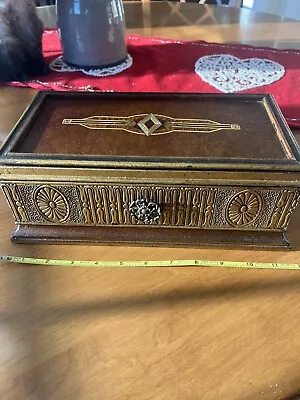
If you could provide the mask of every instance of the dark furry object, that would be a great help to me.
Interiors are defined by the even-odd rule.
[[[48,68],[45,63],[42,52],[42,42],[43,26],[36,13],[36,7],[33,0],[0,0],[0,82],[21,81],[25,81],[40,75],[44,75],[48,72]]]

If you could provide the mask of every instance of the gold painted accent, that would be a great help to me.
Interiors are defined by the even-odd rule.
[[[178,203],[177,220],[177,224],[180,225],[184,225],[185,221],[186,208],[187,208],[186,190],[184,191],[180,190],[179,194]]]
[[[117,188],[112,189],[114,190],[108,190],[109,207],[110,213],[110,218],[111,224],[115,225],[119,223],[118,218],[117,210],[116,197],[116,190]],[[110,187],[109,189],[111,189]]]
[[[137,124],[142,130],[145,134],[147,136],[149,136],[162,126],[162,124],[160,121],[154,114],[151,113],[149,114],[137,123]],[[151,126],[149,128],[146,124],[150,122],[152,122]]]
[[[251,190],[244,190],[234,195],[228,202],[225,212],[226,220],[231,226],[240,227],[248,225],[254,222],[258,217],[262,209],[262,199],[260,194],[255,191]]]
[[[42,217],[46,220],[50,222],[57,222],[61,223],[66,221],[68,219],[70,212],[70,207],[68,202],[64,195],[56,188],[48,185],[44,185],[37,188],[34,193],[33,198],[35,206]]]
[[[96,222],[96,209],[97,205],[94,199],[94,190],[90,187],[88,187],[86,191],[88,200],[89,200],[91,215],[93,223],[94,222]]]
[[[253,230],[282,230],[286,229],[291,215],[297,205],[300,194],[299,190],[286,188],[281,190],[260,188],[240,190],[236,187],[182,186],[146,185],[142,186],[138,185],[107,184],[97,185],[93,184],[71,185],[66,183],[51,186],[33,183],[29,185],[15,184],[3,185],[3,191],[13,212],[17,224],[54,225],[59,225],[63,222],[71,226],[107,226],[111,225],[124,226],[145,225],[144,221],[138,221],[130,214],[130,204],[137,199],[141,199],[158,204],[161,210],[160,218],[146,224],[170,228],[222,229],[230,225],[232,229]],[[27,196],[23,194],[27,192],[33,203],[26,203]],[[18,206],[22,198],[23,210],[21,215]],[[37,212],[42,216],[43,220],[37,218]]]
[[[88,129],[117,130],[122,130],[139,135],[152,136],[176,132],[203,133],[211,133],[223,130],[232,130],[236,131],[242,128],[237,124],[225,124],[210,120],[202,119],[186,119],[174,118],[163,115],[150,113],[148,114],[139,114],[126,117],[114,116],[95,116],[78,119],[64,119],[61,124],[68,125],[80,125]]]
[[[207,189],[206,209],[205,207],[204,220],[203,225],[206,227],[210,226],[212,221],[213,212],[215,199],[217,191],[217,189],[212,188],[208,190]]]
[[[97,221],[99,221],[99,224],[104,224],[105,219],[104,218],[104,209],[103,205],[101,201],[101,196],[99,190],[99,188],[95,188],[95,195],[96,209]]]
[[[21,197],[18,191],[17,186],[18,185],[3,185],[2,188],[3,192],[12,211],[16,222],[27,222],[28,220],[28,216],[25,208],[21,199]]]
[[[300,196],[300,192],[296,191],[284,190],[277,201],[275,210],[269,222],[268,227],[271,228],[286,228],[288,224],[291,215],[297,206]]]
[[[132,216],[129,210],[129,205],[131,204],[128,191],[121,190],[122,196],[122,200],[121,207],[123,211],[123,224],[125,225],[129,225],[131,221],[132,217]]]
[[[149,202],[157,203],[161,208],[161,214],[159,218],[149,224],[178,227],[182,226],[191,227],[212,226],[212,218],[217,190],[212,188],[204,189],[193,188],[165,187],[115,186],[106,185],[104,186],[82,186],[78,187],[80,203],[80,208],[84,218],[84,225],[143,225],[144,221],[139,221],[132,217],[130,210],[130,204],[139,199],[143,199]],[[202,204],[203,202],[203,215],[200,216]],[[195,204],[195,196],[198,197],[198,202]],[[204,194],[200,202],[199,195]]]
[[[86,225],[91,223],[91,215],[88,203],[88,199],[83,186],[78,188],[79,189],[80,199],[82,203],[82,211]]]
[[[3,194],[4,194],[9,205],[11,209],[14,216],[16,222],[17,221],[18,222],[20,218],[13,200],[12,199],[11,193],[10,190],[9,185],[3,185],[2,188]]]
[[[26,213],[25,208],[22,203],[21,197],[19,194],[17,187],[17,185],[11,185],[11,189],[12,197],[18,212],[21,218],[22,223],[23,222],[26,222],[28,219],[28,217]]]

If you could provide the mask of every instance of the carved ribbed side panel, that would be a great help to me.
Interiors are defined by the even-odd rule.
[[[275,211],[270,219],[268,226],[271,228],[286,228],[288,224],[290,217],[292,213],[295,209],[298,203],[299,199],[299,192],[287,190],[284,190],[280,195],[276,205]]]
[[[20,194],[17,185],[3,185],[2,188],[3,192],[12,211],[16,222],[27,222],[28,220],[28,216]]]
[[[296,189],[269,189],[263,188],[213,187],[146,186],[133,185],[129,186],[117,185],[42,185],[6,184],[2,188],[17,223],[47,224],[94,225],[98,226],[113,225],[123,226],[144,225],[152,225],[166,227],[248,229],[286,229],[291,215],[298,203],[300,192]],[[138,200],[153,203],[160,209],[157,218],[146,222],[131,215],[130,205]]]
[[[210,226],[211,222],[215,196],[218,190],[214,189],[207,189],[203,190],[196,188],[192,189],[188,188],[163,188],[141,187],[101,186],[78,186],[80,196],[82,213],[87,224],[105,225],[125,225],[142,224],[130,215],[129,207],[132,202],[138,199],[143,199],[154,202],[160,205],[162,212],[160,219],[154,222],[156,225],[175,226]]]

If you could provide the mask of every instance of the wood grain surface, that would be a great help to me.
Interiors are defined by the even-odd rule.
[[[203,268],[141,269],[112,270],[2,265],[0,269],[0,400],[153,400],[223,400],[290,399],[300,393],[300,334],[300,272]],[[172,7],[126,3],[129,31],[160,36],[263,44],[280,47],[287,43],[299,48],[299,25],[270,16],[232,9],[203,7],[196,4],[179,4],[184,18],[172,16]],[[205,259],[266,262],[299,262],[300,222],[299,206],[291,225],[291,238],[297,250],[291,251],[277,251],[206,249],[37,245],[14,245],[8,240],[13,227],[13,219],[2,195],[0,199],[0,248],[2,254],[69,259],[112,260]],[[34,90],[0,88],[0,141],[4,139],[34,95]],[[208,10],[212,19],[200,20]],[[164,17],[167,21],[162,28],[160,22]],[[188,25],[190,17],[198,21]],[[51,16],[52,8],[43,11]]]

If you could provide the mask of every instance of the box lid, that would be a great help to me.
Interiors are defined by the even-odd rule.
[[[15,127],[1,149],[0,162],[2,166],[7,166],[76,168],[80,167],[104,169],[223,171],[282,171],[295,173],[300,171],[300,156],[299,147],[271,95],[164,94],[137,94],[40,92]]]

